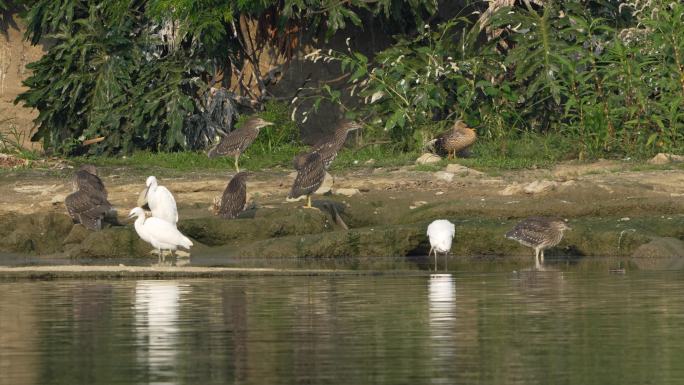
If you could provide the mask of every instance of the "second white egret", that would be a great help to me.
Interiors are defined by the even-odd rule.
[[[427,231],[431,247],[429,254],[430,256],[434,250],[435,258],[435,271],[437,268],[437,252],[444,253],[446,257],[450,251],[452,245],[452,241],[455,235],[455,225],[447,220],[440,219],[434,221],[428,226]]]

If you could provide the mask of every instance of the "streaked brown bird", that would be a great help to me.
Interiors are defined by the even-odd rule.
[[[434,146],[437,152],[440,153],[446,152],[448,160],[454,158],[458,152],[460,152],[471,146],[477,140],[477,134],[473,129],[469,127],[461,120],[457,120],[451,130],[438,135],[434,142]]]
[[[239,172],[232,177],[224,191],[217,211],[217,215],[223,218],[230,219],[237,217],[238,214],[243,211],[246,203],[246,183],[247,177],[254,174],[250,172]]]
[[[239,173],[239,166],[238,161],[239,157],[246,149],[257,137],[261,128],[273,124],[258,117],[251,117],[239,128],[226,135],[222,136],[218,144],[213,147],[208,151],[207,155],[211,158],[219,156],[235,156],[235,169]]]
[[[305,195],[307,196],[307,203],[306,208],[311,208],[311,194],[313,193],[320,187],[324,180],[326,174],[325,167],[320,154],[316,152],[312,152],[303,156],[301,160],[301,166],[296,170],[298,171],[291,190],[288,196],[289,199],[295,199]]]
[[[102,181],[99,177],[95,166],[88,164],[81,166],[75,173],[72,180],[73,191],[81,190],[82,191],[87,191],[93,194],[101,194],[106,200],[108,196],[107,191]]]
[[[74,222],[79,223],[91,230],[100,230],[102,227],[102,222],[108,214],[116,216],[116,212],[107,199],[107,192],[102,182],[98,176],[95,167],[91,165],[84,165],[75,173],[72,183],[74,191],[66,197],[65,204],[68,213]]]
[[[558,245],[562,239],[565,231],[571,229],[562,219],[542,217],[530,217],[520,222],[511,230],[506,233],[506,238],[515,240],[525,246],[535,249],[535,267],[539,268],[544,261],[544,250]]]
[[[360,124],[354,121],[342,120],[337,125],[333,134],[330,138],[320,141],[313,146],[312,152],[320,153],[325,169],[328,169],[344,145],[349,132],[362,128]],[[309,154],[301,154],[296,156],[293,162],[293,166],[297,170],[300,165],[304,163],[303,158]]]

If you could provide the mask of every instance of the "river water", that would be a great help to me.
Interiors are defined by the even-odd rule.
[[[684,384],[684,277],[680,271],[628,271],[625,275],[605,272],[561,271],[523,272],[504,273],[420,274],[312,277],[251,277],[203,280],[108,280],[0,281],[0,384],[338,384]]]

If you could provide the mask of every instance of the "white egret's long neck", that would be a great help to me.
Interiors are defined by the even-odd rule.
[[[142,215],[138,215],[137,218],[134,223],[134,226],[137,232],[138,232],[139,234],[143,227],[145,219],[145,215],[143,213]]]

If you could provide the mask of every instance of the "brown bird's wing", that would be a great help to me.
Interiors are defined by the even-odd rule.
[[[256,138],[259,132],[257,129],[249,128],[242,128],[231,132],[228,135],[222,136],[218,144],[209,150],[208,155],[209,157],[224,156],[233,156],[238,155],[244,151]]]
[[[102,181],[98,176],[84,170],[78,170],[74,175],[74,185],[78,190],[85,191],[93,195],[100,195],[106,199],[108,195],[107,191]]]
[[[246,184],[244,178],[238,174],[231,179],[223,193],[218,213],[218,215],[224,218],[235,218],[244,209],[246,201]]]
[[[553,237],[555,231],[550,224],[550,220],[546,218],[536,217],[532,217],[519,222],[513,229],[506,233],[506,237],[517,241],[524,245],[531,247],[535,247],[542,244],[547,240]]]
[[[314,152],[307,155],[305,161],[300,169],[299,169],[288,198],[297,198],[303,195],[308,195],[316,191],[324,181],[326,170],[319,153]]]
[[[112,208],[110,203],[100,195],[92,195],[84,191],[79,190],[67,196],[65,200],[65,205],[69,214],[74,221],[82,224],[89,229],[93,230],[97,230],[101,229],[101,222],[107,212],[109,212]]]

